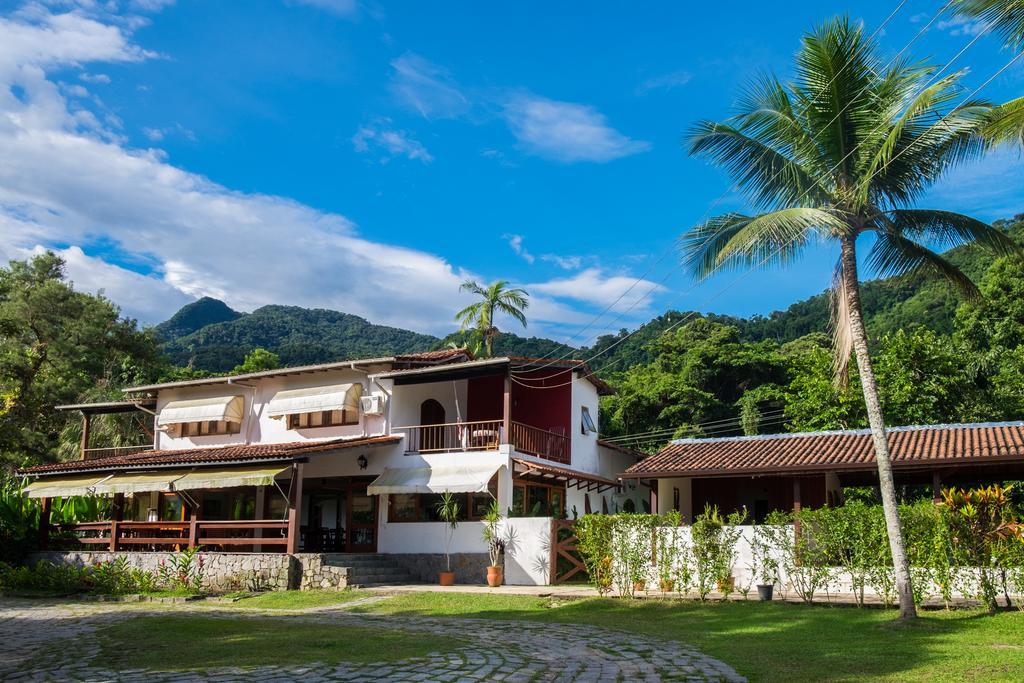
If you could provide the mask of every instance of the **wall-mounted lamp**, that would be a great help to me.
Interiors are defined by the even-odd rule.
[[[368,464],[368,460],[365,455],[360,455],[357,460],[360,469],[363,470],[367,469]]]

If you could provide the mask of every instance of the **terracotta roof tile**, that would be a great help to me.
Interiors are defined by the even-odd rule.
[[[469,360],[473,359],[472,353],[466,348],[458,348],[454,349],[443,349],[431,351],[415,353],[403,354],[395,356],[396,361],[404,361],[439,362],[454,359],[461,357],[465,357]]]
[[[174,450],[144,451],[134,454],[38,465],[19,471],[24,475],[40,475],[69,472],[138,469],[150,467],[184,464],[216,464],[228,462],[287,460],[311,453],[365,446],[385,445],[399,442],[402,436],[380,436],[357,439],[338,439],[314,442],[294,442],[275,444],[243,444],[227,446]]]
[[[627,475],[640,476],[656,474],[694,476],[761,474],[808,470],[861,470],[875,468],[875,461],[870,432],[866,430],[804,433],[706,439],[683,439],[672,442],[656,454],[648,457],[627,470]],[[894,467],[911,467],[916,465],[972,462],[997,459],[1020,459],[1024,464],[1024,422],[899,427],[888,430],[888,441]]]

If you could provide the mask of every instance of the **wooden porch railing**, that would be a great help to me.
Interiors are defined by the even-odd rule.
[[[570,464],[570,452],[571,438],[565,435],[517,422],[511,422],[511,443],[519,452],[544,458],[564,464]]]
[[[402,427],[395,427],[395,431],[404,431],[406,435],[405,448],[407,453],[425,453],[496,450],[501,443],[509,443],[522,453],[540,457],[569,465],[571,440],[568,436],[522,423],[513,421],[510,426],[511,438],[506,440],[502,420],[491,420],[427,425],[414,425]]]
[[[275,520],[215,521],[194,520],[190,521],[142,522],[110,521],[64,525],[55,528],[63,534],[71,534],[70,542],[87,545],[104,545],[111,552],[128,549],[145,550],[160,550],[202,546],[286,546],[288,541],[287,534],[287,522]]]
[[[125,456],[147,451],[154,449],[151,443],[146,445],[97,448],[87,448],[82,451],[82,459],[86,460],[99,458]]]
[[[502,441],[502,420],[483,421],[462,422],[428,425],[417,425],[394,428],[398,431],[404,431],[406,435],[405,452],[433,453],[438,452],[496,450]]]

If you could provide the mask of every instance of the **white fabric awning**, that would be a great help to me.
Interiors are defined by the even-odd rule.
[[[31,483],[25,488],[25,492],[29,498],[44,498],[97,495],[96,486],[100,483],[110,478],[110,474],[98,475],[94,474],[87,476],[57,476],[40,478]]]
[[[281,391],[276,393],[267,406],[266,413],[270,418],[280,418],[286,415],[339,410],[358,411],[362,388],[361,383],[351,383]]]
[[[224,468],[195,470],[176,480],[173,485],[174,490],[183,490],[206,489],[252,486],[264,486],[273,485],[276,476],[291,468],[279,464],[272,466],[241,468]]]
[[[220,421],[241,423],[243,418],[244,404],[244,396],[221,396],[208,398],[174,401],[168,402],[159,412],[157,419],[157,426],[162,427],[178,424],[211,421]]]
[[[162,470],[154,473],[136,473],[128,472],[116,474],[95,486],[95,492],[101,495],[124,494],[132,494],[155,491],[166,492],[172,491],[174,482],[187,474],[188,470]]]
[[[502,465],[495,462],[487,462],[474,465],[470,465],[385,469],[381,475],[368,486],[367,492],[371,495],[379,495],[413,493],[454,493],[487,492],[490,480]]]

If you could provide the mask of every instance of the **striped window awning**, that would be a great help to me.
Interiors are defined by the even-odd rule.
[[[243,418],[244,410],[244,396],[221,396],[168,402],[158,413],[157,422],[157,427],[167,427],[173,425],[198,422],[217,421],[241,423]]]
[[[266,413],[270,418],[281,418],[285,415],[344,410],[357,413],[363,386],[359,383],[351,383],[280,391],[275,394],[267,406]]]

